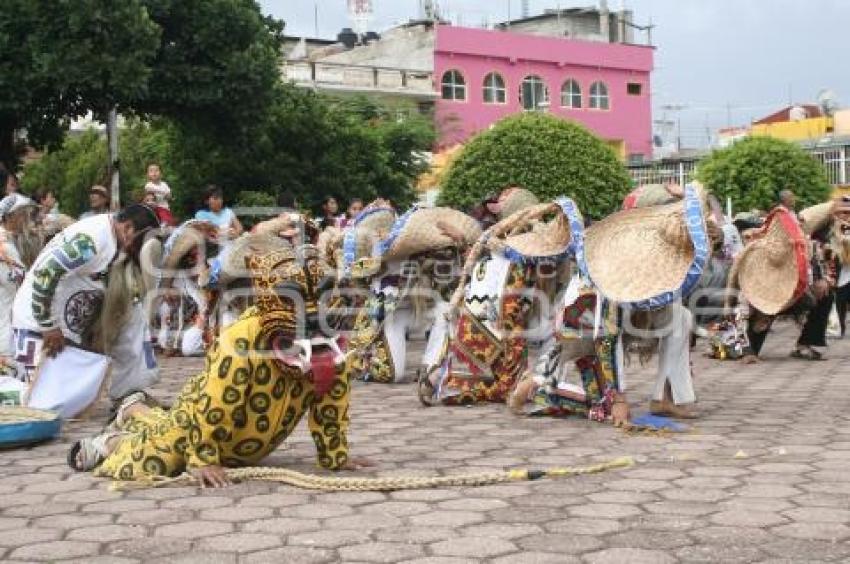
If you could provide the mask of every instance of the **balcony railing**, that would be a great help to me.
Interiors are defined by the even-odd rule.
[[[428,71],[375,66],[315,61],[286,61],[282,68],[284,79],[292,81],[300,86],[340,90],[367,91],[413,95],[421,97],[435,98],[438,94],[434,91],[432,71]]]

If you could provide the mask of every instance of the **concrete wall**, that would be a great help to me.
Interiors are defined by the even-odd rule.
[[[650,73],[653,67],[654,50],[649,47],[591,42],[440,25],[437,29],[434,82],[438,93],[443,72],[453,69],[463,72],[467,87],[466,101],[438,100],[436,105],[437,123],[441,136],[441,144],[446,146],[461,142],[506,116],[523,111],[519,98],[519,91],[523,78],[532,74],[540,76],[548,86],[550,94],[550,113],[581,123],[603,139],[613,142],[624,141],[626,155],[640,154],[649,160],[652,156],[651,92]],[[507,102],[501,105],[485,104],[483,100],[483,81],[486,74],[496,71],[506,80]],[[560,106],[560,86],[568,78],[578,80],[583,96],[583,109],[567,109]],[[608,85],[610,110],[588,109],[590,84],[599,80]],[[626,85],[631,82],[641,83],[643,89],[640,96],[627,95]]]
[[[767,136],[792,141],[797,141],[812,140],[820,138],[832,133],[833,123],[833,119],[829,117],[817,117],[795,121],[777,122],[765,124],[756,124],[751,127],[751,135],[756,136]]]

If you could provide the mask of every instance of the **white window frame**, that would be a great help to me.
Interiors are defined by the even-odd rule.
[[[507,104],[507,88],[505,78],[499,73],[494,71],[487,74],[484,79],[483,92],[483,100],[484,104],[493,105],[502,105]],[[488,102],[488,94],[492,97]]]
[[[591,84],[589,92],[589,109],[603,111],[609,111],[611,107],[609,89],[606,83],[602,81],[596,81]],[[601,87],[602,92],[598,91]],[[604,101],[604,108],[602,106]]]
[[[520,101],[524,111],[545,111],[549,106],[550,97],[548,85],[541,76],[532,74],[525,76],[520,84]],[[532,107],[527,107],[524,93],[526,85],[531,83],[539,84],[542,88],[543,100],[539,101],[536,100],[536,96],[532,103]],[[536,94],[538,88],[532,88],[531,93]]]
[[[465,102],[467,98],[467,91],[466,80],[462,72],[457,69],[450,69],[443,73],[441,81],[441,88],[440,95],[443,100],[458,102]],[[449,88],[451,91],[451,97],[446,98],[444,88]]]
[[[568,78],[562,83],[561,90],[561,107],[571,109],[582,109],[583,105],[583,97],[580,83],[576,79]],[[578,99],[578,105],[574,104],[574,99],[577,95]],[[566,89],[569,85],[569,90]]]

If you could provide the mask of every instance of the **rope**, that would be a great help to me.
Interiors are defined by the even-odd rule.
[[[631,457],[622,457],[601,463],[582,467],[565,467],[536,470],[521,469],[496,472],[486,472],[447,476],[418,477],[414,476],[374,477],[347,477],[323,476],[306,474],[283,468],[265,467],[250,467],[225,470],[227,477],[234,482],[251,480],[283,483],[304,489],[326,491],[388,491],[435,488],[450,486],[474,487],[516,481],[566,477],[598,473],[614,469],[631,467],[635,463]],[[173,486],[187,486],[198,485],[198,480],[186,472],[176,477],[147,477],[134,481],[116,481],[111,484],[110,491],[125,491]]]

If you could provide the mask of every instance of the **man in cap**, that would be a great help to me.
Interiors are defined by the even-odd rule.
[[[100,214],[104,214],[109,212],[110,196],[107,188],[101,185],[93,185],[89,191],[89,202],[90,206],[89,210],[80,215],[80,219],[82,219]]]

